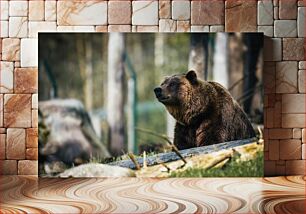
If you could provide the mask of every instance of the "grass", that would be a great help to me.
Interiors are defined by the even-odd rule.
[[[202,168],[189,168],[183,171],[179,172],[172,172],[169,177],[262,177],[263,175],[264,162],[263,153],[261,150],[260,152],[258,152],[255,158],[247,161],[239,162],[238,159],[239,157],[234,158],[222,167],[220,168],[213,168],[206,170]]]

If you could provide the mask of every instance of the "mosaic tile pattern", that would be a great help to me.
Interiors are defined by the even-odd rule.
[[[110,31],[133,32],[217,32],[221,31],[232,32],[264,32],[265,36],[273,37],[265,40],[265,76],[264,80],[265,94],[265,175],[282,175],[305,174],[306,139],[305,76],[305,2],[294,0],[228,0],[224,1],[216,0],[207,1],[203,0],[133,0],[111,0],[107,1],[97,0],[73,0],[69,1],[59,0],[48,0],[44,1],[36,0],[1,0],[0,5],[0,112],[0,161],[2,174],[37,174],[37,70],[38,58],[37,49],[38,43],[37,38],[38,32],[105,32]]]

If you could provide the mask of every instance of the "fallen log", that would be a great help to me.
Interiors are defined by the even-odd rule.
[[[179,152],[183,158],[191,157],[193,156],[211,153],[225,149],[228,149],[256,142],[259,139],[255,138],[249,138],[251,139],[246,139],[242,140],[232,141],[206,146],[192,148],[183,150],[179,150]],[[168,152],[166,153],[161,153],[147,157],[146,160],[146,165],[148,166],[175,161],[181,159],[175,152]],[[136,167],[133,161],[129,160],[120,160],[122,161],[117,161],[108,163],[109,165],[113,165],[132,169],[136,169]],[[143,165],[143,158],[141,157],[137,157],[139,158],[135,158],[135,160],[139,165],[141,168]]]

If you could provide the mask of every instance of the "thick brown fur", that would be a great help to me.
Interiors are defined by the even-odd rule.
[[[154,90],[159,101],[163,103],[169,112],[177,121],[175,129],[174,143],[179,149],[183,149],[220,143],[235,140],[250,138],[255,136],[255,133],[247,116],[239,105],[225,88],[221,85],[219,83],[199,80],[194,71],[190,71],[186,74],[180,75],[175,75],[166,79],[159,88]]]

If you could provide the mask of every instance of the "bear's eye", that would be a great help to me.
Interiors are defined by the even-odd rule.
[[[172,81],[169,85],[169,87],[174,87],[175,85],[174,81],[173,83]]]

